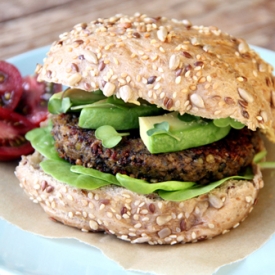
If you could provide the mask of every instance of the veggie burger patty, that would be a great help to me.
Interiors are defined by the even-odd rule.
[[[132,131],[131,135],[123,137],[123,139],[115,148],[104,148],[101,141],[96,139],[94,130],[80,128],[78,125],[78,116],[71,114],[53,115],[53,135],[55,140],[58,153],[61,157],[73,164],[78,164],[87,167],[94,168],[103,172],[114,174],[119,173],[126,174],[135,178],[144,179],[151,182],[157,182],[174,180],[185,181],[192,181],[204,184],[230,176],[238,174],[252,163],[253,157],[262,147],[262,142],[260,137],[257,132],[253,132],[245,128],[241,130],[233,130],[223,139],[217,142],[211,144],[177,152],[156,154],[152,154],[149,152],[136,131]]]

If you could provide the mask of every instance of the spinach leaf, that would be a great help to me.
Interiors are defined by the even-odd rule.
[[[231,176],[209,184],[204,186],[197,185],[190,188],[186,190],[180,190],[171,192],[162,190],[161,189],[158,193],[161,198],[165,200],[178,201],[182,201],[190,199],[209,192],[217,187],[221,185],[228,180],[232,179],[243,180],[251,180],[253,179],[253,175],[249,175],[245,176]]]
[[[115,147],[121,140],[123,135],[124,136],[129,135],[129,133],[118,133],[115,129],[115,128],[109,125],[103,125],[105,126],[100,126],[100,127],[96,129],[95,134],[96,138],[102,141],[102,145],[106,148],[111,148]]]
[[[75,173],[71,171],[71,164],[63,161],[57,160],[44,160],[44,161],[40,163],[40,165],[44,172],[57,180],[80,189],[92,190],[97,189],[104,186],[110,185],[110,183],[104,180],[87,175]]]
[[[168,122],[166,121],[162,121],[164,122],[154,124],[154,128],[148,130],[147,133],[147,134],[149,137],[160,134],[166,134],[175,139],[179,141],[180,140],[177,136],[172,134],[169,130],[170,127]]]
[[[178,190],[185,190],[195,185],[195,182],[186,182],[174,181],[170,181],[155,183],[150,183],[144,180],[132,178],[126,175],[124,175],[119,173],[115,175],[117,179],[120,184],[127,189],[137,193],[140,194],[149,194],[159,190],[171,191]]]
[[[87,175],[92,177],[95,178],[103,180],[109,183],[110,184],[120,185],[119,181],[117,180],[116,176],[113,175],[108,173],[101,172],[95,169],[91,168],[87,168],[82,166],[76,165],[72,165],[70,169],[71,172],[79,174]]]
[[[54,140],[51,134],[52,125],[51,123],[46,127],[40,128],[36,128],[30,131],[26,134],[26,139],[30,141],[34,149],[35,149],[39,152],[45,157],[49,159],[57,160],[61,160],[56,151],[54,144]]]
[[[235,129],[242,129],[245,125],[240,122],[233,119],[229,117],[226,118],[214,119],[213,122],[215,126],[220,127],[225,127],[230,126]]]

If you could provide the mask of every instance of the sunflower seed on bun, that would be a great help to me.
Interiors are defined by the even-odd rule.
[[[240,130],[232,128],[226,136],[211,143],[182,150],[152,154],[144,145],[142,136],[134,129],[129,129],[128,136],[124,136],[119,144],[109,148],[97,137],[96,129],[84,129],[79,126],[80,116],[72,109],[62,107],[62,112],[53,114],[53,127],[51,131],[58,156],[72,165],[89,168],[115,177],[120,174],[136,180],[147,181],[150,186],[164,182],[190,182],[195,181],[206,188],[214,182],[227,178],[223,183],[211,190],[183,200],[174,200],[164,199],[157,190],[145,194],[112,184],[91,190],[69,184],[43,170],[41,164],[47,157],[39,151],[30,156],[24,156],[15,171],[21,186],[35,203],[39,203],[50,217],[67,225],[75,227],[87,232],[105,232],[132,243],[167,244],[194,242],[215,237],[237,227],[253,209],[259,191],[264,185],[259,167],[253,160],[256,154],[265,150],[259,132],[267,136],[271,141],[275,142],[275,80],[272,66],[267,63],[242,39],[235,38],[214,27],[194,26],[187,20],[178,20],[161,17],[151,17],[137,13],[132,16],[119,15],[76,25],[71,31],[61,34],[58,40],[52,44],[43,65],[38,65],[36,70],[39,80],[60,83],[79,93],[85,91],[89,94],[100,90],[103,97],[107,99],[115,98],[138,107],[144,103],[155,105],[166,114],[176,113],[180,116],[186,114],[200,118],[202,125],[214,120],[224,118],[243,124],[244,128]],[[237,178],[248,171],[252,174],[250,178]]]

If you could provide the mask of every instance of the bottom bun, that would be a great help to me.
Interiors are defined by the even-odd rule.
[[[253,180],[230,180],[209,193],[181,202],[165,201],[156,196],[146,196],[135,193],[121,187],[109,186],[90,191],[86,190],[81,190],[58,181],[46,174],[40,169],[39,164],[43,158],[39,153],[35,152],[32,156],[23,157],[15,173],[19,180],[22,187],[34,203],[39,203],[47,214],[52,218],[66,225],[78,228],[85,232],[96,232],[101,231],[115,235],[119,238],[134,243],[165,244],[187,243],[212,238],[217,235],[227,233],[230,229],[235,228],[243,221],[252,210],[259,190],[263,185],[262,176],[258,167],[254,167],[255,175]]]

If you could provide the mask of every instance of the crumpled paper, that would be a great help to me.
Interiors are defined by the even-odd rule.
[[[113,236],[107,235],[100,233],[85,233],[52,221],[47,216],[39,205],[31,202],[20,187],[17,179],[14,174],[16,163],[0,163],[0,217],[19,227],[24,230],[46,237],[53,238],[73,238],[90,245],[98,248],[108,257],[117,262],[126,269],[155,273],[156,274],[182,274],[180,275],[189,274],[204,275],[213,274],[219,267],[242,259],[263,245],[272,235],[275,231],[275,221],[274,217],[275,201],[275,196],[274,171],[269,170],[263,171],[265,186],[260,192],[258,202],[249,216],[240,226],[226,234],[219,236],[214,239],[191,244],[168,246],[152,246],[144,244],[133,244],[117,239]],[[275,146],[267,142],[268,151],[270,156],[274,155],[275,151]]]

